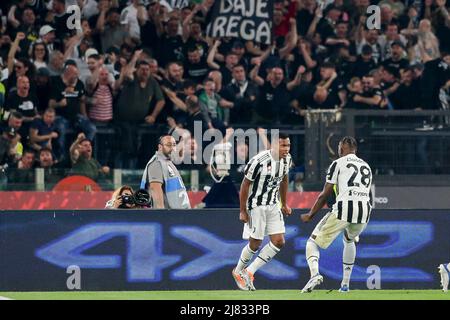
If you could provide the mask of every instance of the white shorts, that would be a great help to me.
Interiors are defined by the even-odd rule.
[[[279,206],[279,204],[272,204],[274,205],[259,206],[249,211],[249,222],[244,225],[243,235],[243,239],[249,239],[249,237],[258,240],[263,240],[265,236],[269,235],[278,234],[285,234],[285,228],[283,215]]]
[[[336,238],[344,230],[344,241],[351,242],[363,232],[367,225],[366,223],[352,223],[344,221],[337,219],[337,212],[331,211],[322,218],[313,231],[310,238],[320,247],[325,250]]]

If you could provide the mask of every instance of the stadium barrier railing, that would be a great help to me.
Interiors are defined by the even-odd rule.
[[[450,179],[450,133],[449,121],[450,111],[444,110],[342,110],[307,110],[305,116],[305,126],[276,126],[291,135],[291,152],[294,162],[290,177],[290,191],[309,190],[319,190],[323,183],[327,167],[337,156],[337,145],[340,138],[345,135],[355,136],[359,144],[358,154],[371,164],[375,182],[384,185],[441,185]],[[97,182],[103,190],[112,190],[123,184],[130,184],[134,187],[138,187],[141,173],[146,163],[155,151],[157,138],[161,133],[162,127],[139,126],[138,142],[142,148],[137,166],[132,170],[115,168],[109,175]],[[114,157],[119,147],[114,139],[115,131],[112,126],[99,126],[94,148],[94,155],[102,165],[108,165],[114,169]],[[10,179],[6,187],[0,180],[0,190],[31,190],[36,191],[51,190],[55,184],[48,181],[46,174],[36,170],[26,181]],[[190,190],[197,191],[211,185],[212,180],[206,170],[190,169],[186,165],[182,170],[183,180]],[[61,179],[71,174],[69,168],[59,172]],[[255,127],[247,124],[235,126],[244,130]],[[9,167],[10,173],[15,170]],[[241,183],[235,179],[237,184]]]
[[[332,161],[337,158],[337,148],[339,139],[346,135],[355,136],[358,142],[358,154],[370,164],[376,180],[388,180],[395,175],[398,183],[405,184],[418,183],[417,175],[421,176],[431,185],[442,183],[442,179],[450,174],[450,164],[447,160],[450,156],[450,111],[446,110],[359,110],[346,109],[342,110],[307,110],[305,117],[305,158],[309,160],[305,162],[305,184],[318,186],[324,181],[326,170]]]

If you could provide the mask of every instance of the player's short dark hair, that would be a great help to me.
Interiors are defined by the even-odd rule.
[[[280,140],[281,139],[287,139],[291,138],[288,136],[290,135],[285,132],[280,132],[278,136]]]
[[[342,138],[340,142],[341,144],[345,144],[349,146],[352,150],[356,150],[357,148],[357,142],[355,138],[351,136],[346,136]]]

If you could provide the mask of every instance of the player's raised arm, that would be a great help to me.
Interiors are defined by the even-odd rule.
[[[244,177],[244,178],[241,184],[240,193],[240,221],[247,223],[249,218],[247,210],[247,202],[251,181]]]
[[[326,204],[327,200],[332,194],[334,185],[330,183],[327,182],[324,187],[321,193],[320,193],[313,206],[307,214],[302,214],[300,218],[303,222],[307,222],[311,221],[314,215]]]

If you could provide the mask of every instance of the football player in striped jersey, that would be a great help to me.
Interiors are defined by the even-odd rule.
[[[253,276],[256,271],[271,260],[281,250],[285,242],[284,236],[285,228],[283,215],[290,215],[292,211],[287,204],[288,174],[292,162],[290,154],[290,140],[288,135],[281,133],[273,143],[270,150],[262,151],[251,159],[245,169],[245,176],[242,182],[240,192],[240,219],[244,224],[243,238],[250,241],[243,249],[237,265],[232,271],[232,275],[239,289],[244,290],[255,290],[253,283]],[[253,262],[249,265],[253,257],[257,253],[265,236],[270,236],[270,241],[261,250]]]
[[[339,292],[348,292],[350,279],[356,255],[356,240],[366,227],[369,220],[372,207],[371,197],[372,172],[369,165],[363,160],[356,156],[357,146],[356,140],[352,137],[346,136],[339,142],[338,151],[340,158],[334,161],[330,166],[327,173],[325,186],[309,213],[301,215],[301,220],[308,223],[326,203],[328,199],[336,189],[336,199],[331,211],[324,216],[315,228],[307,242],[306,249],[306,256],[310,271],[311,278],[301,292],[311,292],[315,287],[323,282],[323,278],[319,271],[320,248],[325,249],[333,242],[340,233],[344,232],[343,240],[344,244],[343,257],[343,278]]]

